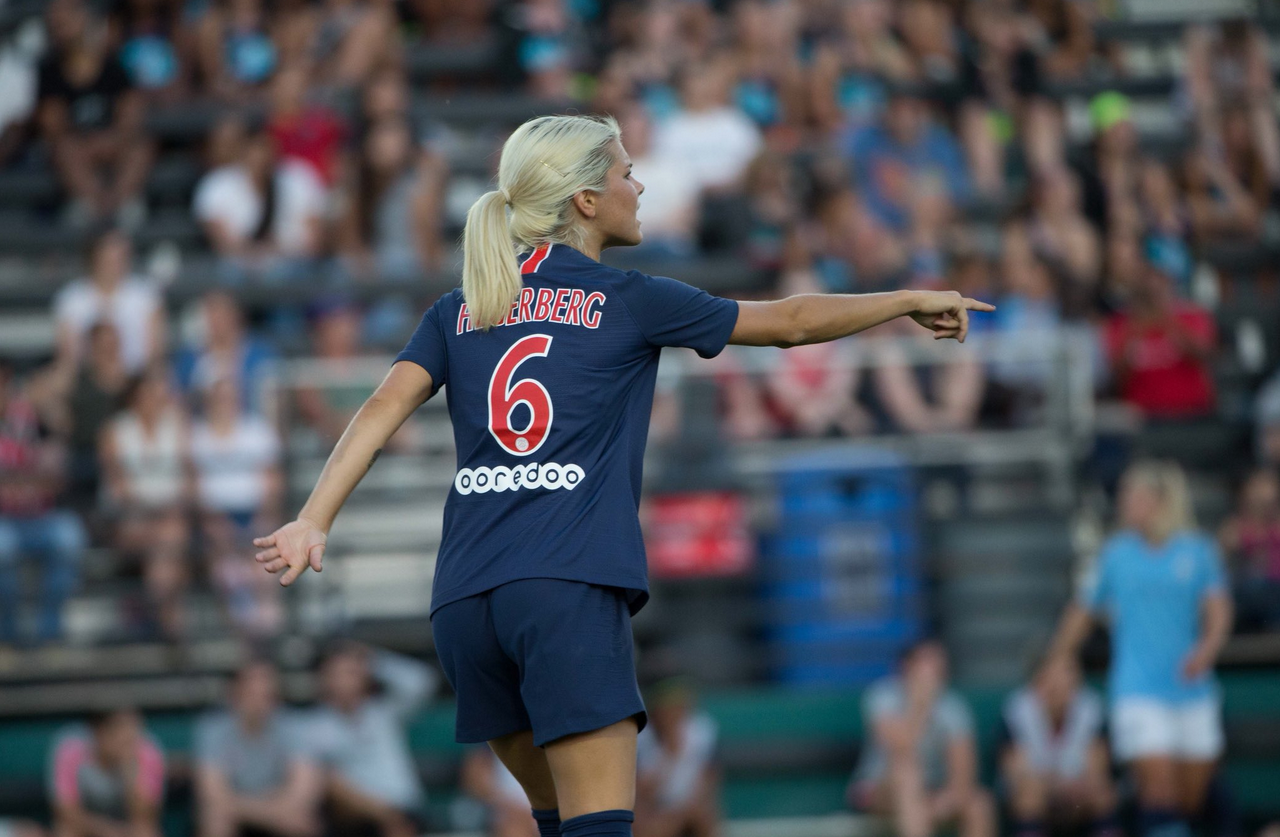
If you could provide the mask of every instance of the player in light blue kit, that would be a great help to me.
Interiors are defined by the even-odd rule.
[[[542,835],[602,837],[630,836],[635,794],[636,738],[646,718],[636,682],[630,620],[648,598],[644,548],[638,518],[642,463],[661,347],[682,345],[710,358],[729,344],[788,346],[833,340],[906,315],[941,338],[965,339],[969,310],[994,310],[953,292],[902,292],[862,295],[801,295],[770,302],[733,302],[670,279],[603,266],[598,257],[606,247],[638,245],[642,238],[636,213],[643,187],[633,176],[614,120],[573,116],[535,118],[519,128],[503,147],[496,189],[482,196],[467,214],[462,288],[439,298],[376,391],[353,419],[296,521],[257,541],[259,561],[287,585],[308,567],[319,571],[327,533],[343,503],[403,420],[444,385],[456,440],[458,467],[446,504],[431,605],[433,635],[445,674],[457,694],[457,740],[487,743],[524,787]]]
[[[1076,654],[1096,618],[1107,617],[1111,625],[1113,651],[1109,682],[1112,744],[1117,760],[1131,764],[1137,778],[1143,837],[1190,837],[1188,819],[1199,813],[1223,747],[1220,700],[1212,669],[1231,628],[1232,610],[1216,542],[1195,529],[1185,475],[1176,463],[1148,462],[1132,466],[1121,481],[1119,511],[1122,527],[1104,546],[1077,602],[1068,608],[1054,645],[1057,653]]]

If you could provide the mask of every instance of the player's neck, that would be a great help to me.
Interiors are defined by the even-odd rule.
[[[605,243],[602,236],[588,230],[582,242],[581,253],[595,261],[600,261],[602,251],[605,247]]]

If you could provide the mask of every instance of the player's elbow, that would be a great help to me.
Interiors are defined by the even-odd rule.
[[[805,306],[799,297],[791,297],[778,302],[779,311],[772,345],[781,348],[789,348],[814,342],[806,319]]]

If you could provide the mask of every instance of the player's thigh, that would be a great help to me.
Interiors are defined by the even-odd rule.
[[[480,743],[502,738],[532,728],[520,695],[519,666],[503,650],[494,630],[489,593],[484,593],[444,605],[432,615],[432,632],[442,670],[456,694],[456,740],[460,743]]]
[[[600,811],[613,810],[632,810],[635,806],[637,721],[629,717],[604,728],[563,736],[545,745],[546,758],[553,776],[562,820]]]
[[[520,668],[520,694],[531,723],[534,745],[542,746],[571,735],[603,730],[631,718],[639,729],[647,722],[636,676],[630,616],[625,590],[565,580],[538,578],[508,583],[494,589],[492,602],[495,630],[505,652]]]
[[[1113,707],[1111,721],[1112,748],[1118,761],[1127,762],[1158,757],[1171,758],[1176,753],[1179,730],[1179,726],[1174,707],[1164,702],[1145,698],[1120,698]]]
[[[558,805],[555,785],[544,750],[533,745],[532,730],[525,730],[488,741],[490,748],[521,785],[534,808],[541,809],[555,809]]]

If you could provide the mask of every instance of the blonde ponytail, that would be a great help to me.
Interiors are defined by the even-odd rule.
[[[507,203],[503,193],[496,189],[485,194],[474,203],[467,213],[463,241],[464,260],[462,286],[472,323],[486,329],[506,316],[522,285],[507,216]]]
[[[582,250],[584,235],[572,210],[572,196],[583,190],[602,191],[615,158],[613,144],[621,136],[617,123],[612,117],[554,116],[534,118],[520,126],[504,144],[498,171],[498,189],[482,195],[468,212],[464,231],[462,288],[473,325],[483,330],[503,320],[518,296],[522,285],[515,248],[530,249],[547,242],[559,242]]]

